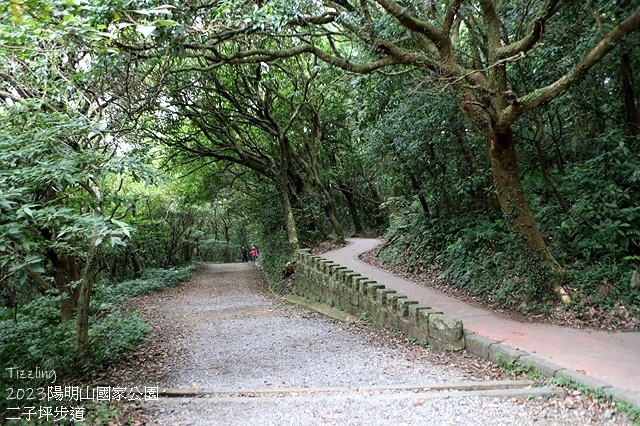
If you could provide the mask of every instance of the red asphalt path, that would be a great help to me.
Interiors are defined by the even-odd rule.
[[[376,239],[366,239],[354,238],[347,240],[351,243],[343,248],[323,254],[323,257],[350,269],[406,296],[410,299],[439,310],[445,314],[462,320],[465,329],[528,353],[558,365],[601,380],[608,383],[614,387],[624,389],[640,394],[640,333],[636,332],[613,333],[595,330],[574,329],[544,324],[519,322],[448,296],[433,288],[425,287],[398,277],[358,260],[358,254],[372,249],[381,242]]]

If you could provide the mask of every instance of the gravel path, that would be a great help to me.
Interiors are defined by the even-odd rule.
[[[145,405],[149,424],[168,425],[347,425],[432,424],[436,425],[571,424],[625,424],[616,412],[605,415],[583,403],[567,408],[566,398],[534,399],[513,397],[459,396],[453,391],[445,396],[421,390],[388,389],[396,385],[420,385],[495,379],[498,374],[494,366],[462,354],[438,354],[407,342],[385,330],[374,330],[365,323],[346,325],[281,301],[264,291],[260,275],[253,264],[205,264],[190,282],[168,292],[140,299],[138,307],[155,327],[155,340],[163,342],[162,349],[155,349],[154,362],[139,370],[130,380],[140,385],[156,384],[169,388],[225,391],[229,393],[197,398],[164,398]],[[323,388],[314,392],[297,392],[301,388]]]

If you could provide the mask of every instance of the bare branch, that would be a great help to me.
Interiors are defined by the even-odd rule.
[[[301,19],[303,22],[307,24],[322,25],[330,23],[335,22],[335,19],[340,15],[334,11],[329,11],[320,15],[312,16],[302,16]]]
[[[460,6],[465,0],[451,0],[451,1],[447,8],[443,21],[442,30],[444,34],[449,35],[451,28]]]
[[[34,271],[34,270],[27,266],[25,269],[28,275],[42,292],[49,290],[53,290],[54,288],[51,284],[44,280],[41,275]]]
[[[496,53],[501,46],[500,25],[500,20],[496,9],[493,4],[493,0],[480,0],[479,2],[482,10],[482,14],[486,23],[488,32],[489,60],[492,63],[496,58]]]
[[[411,31],[419,33],[424,35],[435,43],[439,48],[444,42],[447,35],[442,29],[437,28],[428,22],[419,19],[408,12],[408,8],[399,4],[394,0],[374,0],[379,4],[403,26]]]
[[[502,59],[498,61],[487,67],[480,70],[471,70],[460,76],[456,78],[452,81],[446,84],[441,90],[444,91],[453,85],[466,78],[477,74],[483,72],[485,72],[491,69],[505,64],[509,62],[516,62],[522,59],[526,56],[525,52],[521,52],[513,56]]]
[[[204,57],[215,64],[231,64],[268,62],[294,57],[306,53],[312,54],[321,60],[329,64],[350,72],[361,74],[366,74],[391,65],[402,64],[415,64],[427,62],[433,62],[424,57],[395,47],[387,43],[381,43],[378,47],[385,48],[388,55],[378,60],[362,65],[355,64],[346,59],[340,58],[332,55],[311,44],[304,44],[287,49],[281,50],[276,50],[256,49],[244,52],[239,52],[228,56],[218,55],[220,56],[210,55]]]
[[[20,102],[23,100],[19,97],[15,96],[12,94],[8,92],[0,90],[0,98],[10,99],[14,102]]]
[[[536,17],[529,23],[527,30],[523,38],[510,44],[497,49],[496,54],[496,59],[500,59],[514,55],[520,52],[525,52],[533,47],[540,39],[543,33],[544,26],[547,20],[553,16],[562,6],[565,2],[562,0],[546,0]]]

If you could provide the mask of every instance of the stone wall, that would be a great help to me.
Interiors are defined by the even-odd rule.
[[[425,305],[420,305],[417,301],[411,300],[391,289],[386,289],[385,285],[369,279],[347,268],[316,255],[311,255],[308,249],[298,251],[295,286],[296,293],[309,299],[322,302],[356,316],[366,315],[371,321],[400,330],[407,336],[415,339],[420,342],[426,342],[440,349],[451,350],[462,350],[465,346],[462,321],[448,316]]]

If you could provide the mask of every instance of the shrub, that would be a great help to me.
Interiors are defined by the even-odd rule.
[[[75,338],[75,320],[61,321],[59,307],[59,297],[47,296],[41,297],[19,308],[15,322],[13,309],[0,309],[0,363],[3,367],[3,372],[0,376],[0,385],[4,390],[10,387],[38,387],[47,385],[43,380],[26,380],[11,379],[4,368],[16,367],[21,369],[32,370],[37,367],[43,370],[55,370],[57,377],[100,369],[104,366],[117,360],[144,340],[151,328],[137,312],[121,312],[117,304],[128,297],[155,292],[178,283],[187,279],[197,267],[189,266],[184,268],[163,270],[158,269],[146,271],[141,279],[129,281],[113,285],[106,282],[97,283],[92,301],[92,311],[101,313],[91,318],[89,334],[90,348],[89,354],[81,359],[77,358],[74,350]],[[5,412],[10,403],[6,398],[0,398],[0,411]]]

